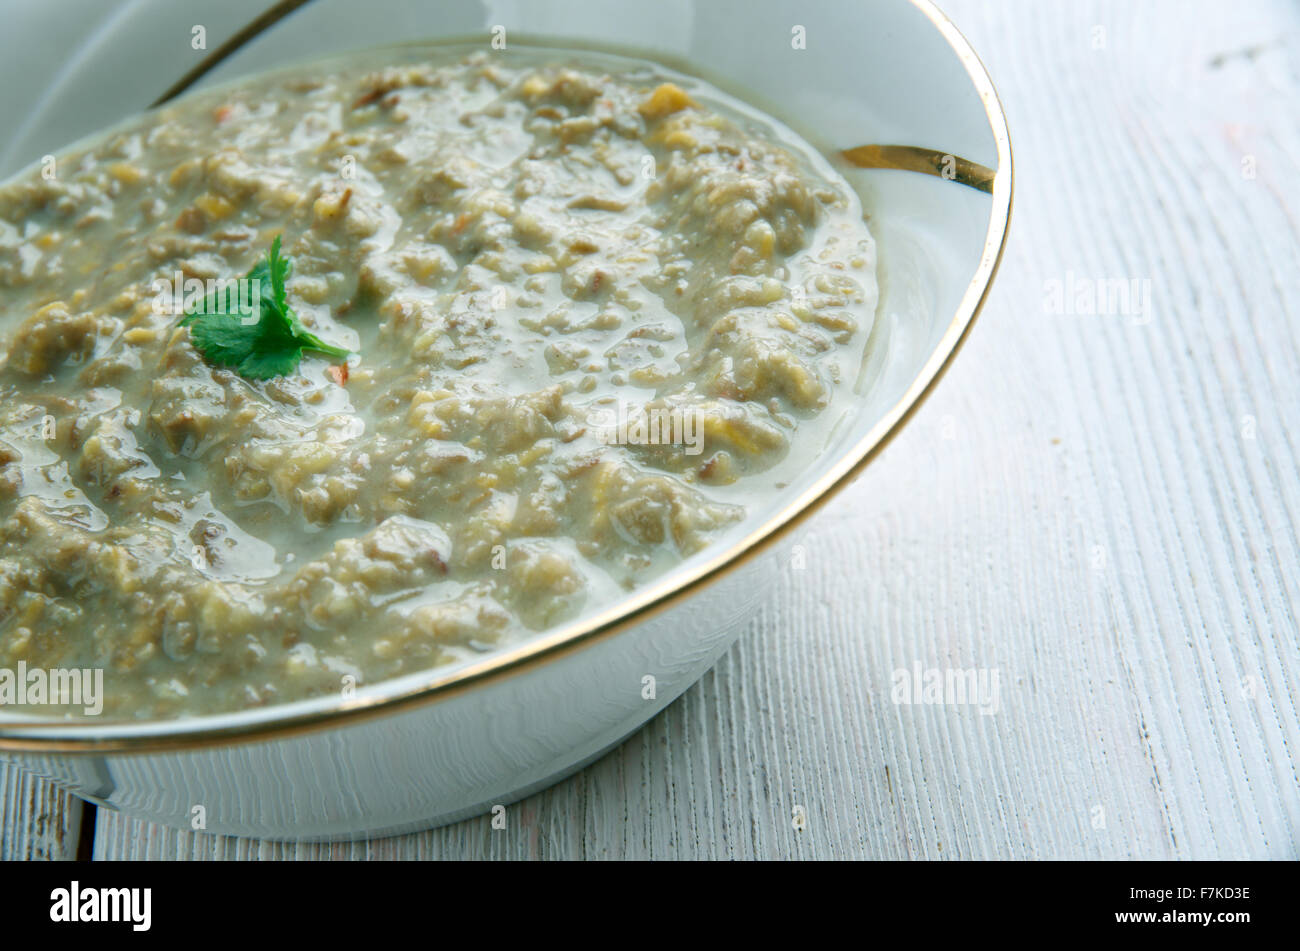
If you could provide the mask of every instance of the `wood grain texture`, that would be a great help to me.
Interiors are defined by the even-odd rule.
[[[11,765],[0,764],[0,861],[27,860],[69,860],[77,858],[84,804],[79,800]]]
[[[100,812],[94,851],[101,858],[1297,858],[1300,812],[1298,685],[1300,349],[1300,166],[1300,9],[1287,0],[1143,0],[946,0],[942,3],[988,64],[1009,113],[1019,181],[1011,244],[993,295],[966,349],[931,401],[863,478],[806,529],[803,569],[793,564],[754,627],[702,682],[618,750],[568,781],[512,807],[500,832],[484,818],[409,837],[338,845],[290,846],[176,833]],[[990,716],[971,706],[894,704],[891,673],[914,666],[996,671],[1000,704]],[[1076,281],[1136,281],[1151,294],[1117,315],[1069,316],[1051,313],[1051,287]]]

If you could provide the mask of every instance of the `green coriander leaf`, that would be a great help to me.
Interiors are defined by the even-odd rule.
[[[291,311],[290,317],[292,332],[304,350],[309,350],[340,359],[343,359],[350,355],[350,351],[330,344],[320,338],[306,329]]]
[[[296,370],[304,351],[316,352],[338,360],[346,360],[351,351],[328,343],[306,329],[287,303],[286,282],[292,271],[292,262],[280,253],[281,238],[276,236],[266,256],[258,261],[242,281],[209,294],[202,303],[191,307],[179,323],[189,328],[193,344],[210,364],[234,369],[247,379],[262,380],[290,374]]]
[[[238,373],[249,379],[262,380],[289,375],[295,371],[300,360],[301,352],[293,348],[259,350],[251,353],[237,366]]]
[[[272,291],[272,298],[277,307],[286,314],[290,313],[286,300],[285,284],[291,273],[291,262],[280,255],[281,237],[277,235],[272,244],[266,260]]]
[[[191,340],[209,362],[219,366],[237,366],[247,355],[255,340],[254,334],[249,332],[257,330],[243,325],[238,315],[215,313],[195,315],[190,327]]]

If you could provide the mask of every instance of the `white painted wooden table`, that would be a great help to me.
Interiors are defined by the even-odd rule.
[[[1300,9],[1290,0],[945,0],[945,6],[985,59],[1010,114],[1019,184],[1010,245],[996,289],[965,351],[924,410],[860,481],[813,522],[806,535],[807,570],[791,572],[743,641],[696,687],[617,751],[568,781],[520,803],[504,833],[482,819],[410,837],[340,845],[296,847],[173,832],[83,808],[31,779],[0,772],[0,858],[66,856],[118,857],[967,858],[1296,858],[1300,839],[1300,632],[1300,474]],[[996,670],[1000,708],[988,717],[969,706],[894,705],[891,673],[916,665]],[[1052,290],[1121,279],[1142,289],[1125,314],[1055,315]],[[791,827],[797,805],[807,816],[802,832]]]

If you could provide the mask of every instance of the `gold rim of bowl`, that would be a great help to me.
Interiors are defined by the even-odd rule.
[[[297,712],[293,703],[261,710],[152,721],[31,720],[0,723],[0,752],[35,754],[150,753],[271,740],[302,732],[347,726],[450,698],[489,681],[530,672],[639,624],[705,588],[767,550],[854,480],[903,428],[937,384],[965,340],[988,295],[1003,254],[1013,203],[1012,149],[1005,116],[989,74],[965,38],[931,0],[907,0],[930,20],[959,58],[981,98],[999,158],[996,171],[966,163],[966,183],[992,194],[989,224],[978,267],[939,342],[900,400],[814,483],[772,516],[724,549],[709,552],[686,573],[654,583],[592,617],[537,636],[473,662],[443,672],[438,669],[381,682],[351,698],[340,697],[327,708]],[[940,174],[945,153],[895,146],[914,155],[885,154],[886,163],[870,165]],[[973,178],[987,177],[984,188]]]

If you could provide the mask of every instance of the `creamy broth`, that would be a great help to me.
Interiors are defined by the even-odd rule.
[[[855,193],[818,153],[782,125],[705,83],[652,64],[603,54],[407,47],[334,58],[198,94],[118,128],[87,149],[60,157],[51,178],[34,169],[0,188],[0,669],[103,668],[108,716],[169,717],[274,704],[464,660],[606,606],[731,530],[819,450],[828,428],[849,411],[876,305],[875,249]],[[193,284],[245,276],[278,234],[293,265],[288,301],[310,331],[353,352],[346,364],[309,352],[292,374],[258,381],[207,360],[169,302]]]

